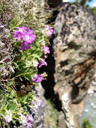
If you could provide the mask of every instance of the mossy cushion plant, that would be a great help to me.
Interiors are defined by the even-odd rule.
[[[84,120],[82,126],[82,128],[93,128],[93,127],[89,120],[87,118],[85,119]]]

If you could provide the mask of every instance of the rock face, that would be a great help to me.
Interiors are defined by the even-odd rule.
[[[68,3],[62,5],[60,12],[57,17],[55,23],[55,37],[53,43],[54,54],[55,64],[55,75],[54,73],[55,81],[55,85],[54,90],[59,96],[59,98],[62,102],[62,108],[65,112],[66,124],[68,128],[79,128],[79,121],[80,115],[83,109],[83,105],[81,101],[82,101],[84,97],[85,97],[89,87],[90,83],[94,76],[95,71],[94,69],[96,65],[96,18],[93,14],[90,9],[74,4]]]
[[[13,52],[14,48],[12,46],[12,42],[10,38],[10,31],[6,26],[3,22],[2,24],[2,19],[4,18],[0,18],[0,81],[2,81],[1,78],[9,77],[13,72],[14,74],[14,69],[12,65],[13,56]]]
[[[34,120],[32,124],[32,128],[44,128],[44,114],[45,110],[46,102],[43,95],[44,95],[44,91],[42,87],[40,86],[42,85],[40,85],[36,87],[37,94],[36,95],[36,101],[34,102],[33,100],[32,103],[34,106],[34,108],[32,109],[30,109],[30,111],[34,118]]]

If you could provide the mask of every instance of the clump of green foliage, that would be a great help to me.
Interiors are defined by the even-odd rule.
[[[9,30],[10,32],[10,41],[7,43],[11,43],[14,49],[13,54],[13,58],[12,62],[15,73],[12,74],[8,77],[1,77],[0,88],[0,118],[2,127],[6,127],[4,126],[7,125],[10,127],[11,122],[12,123],[16,124],[16,121],[19,121],[19,123],[25,125],[22,118],[24,118],[27,124],[28,119],[27,118],[27,108],[30,107],[34,107],[31,103],[32,100],[36,100],[35,97],[34,90],[32,90],[32,86],[38,85],[37,76],[39,76],[39,81],[47,76],[46,73],[41,73],[43,74],[43,78],[41,78],[40,74],[38,75],[38,67],[35,67],[33,63],[36,62],[41,63],[41,61],[47,65],[44,59],[48,56],[44,53],[44,47],[45,45],[48,49],[49,44],[49,40],[47,36],[47,31],[49,27],[46,23],[46,18],[48,15],[48,13],[45,13],[44,6],[41,5],[42,1],[35,0],[26,0],[20,3],[18,2],[20,1],[12,0],[4,0],[0,1],[0,13],[1,17],[5,18],[7,22],[4,22]],[[30,49],[27,49],[23,51],[22,52],[21,47],[22,39],[21,42],[13,38],[13,35],[15,31],[16,33],[16,28],[21,27],[23,26],[30,29],[34,31],[34,36],[35,34],[36,38],[31,46],[30,44]],[[5,14],[5,10],[11,10],[7,16],[9,19],[8,18],[8,22]],[[19,86],[20,88],[19,92],[17,87],[17,85],[18,87]],[[12,16],[12,19],[9,18],[10,15]],[[4,64],[6,65],[7,60]],[[33,82],[33,78],[35,79]],[[23,87],[23,91],[21,90]]]
[[[96,15],[96,7],[95,7],[93,8],[92,9],[94,14]]]
[[[82,128],[93,128],[92,125],[88,119],[84,119],[82,126]]]
[[[76,3],[82,5],[82,6],[86,6],[87,1],[88,2],[91,2],[93,0],[76,0]]]
[[[19,121],[21,124],[21,115],[25,116],[26,118],[27,110],[27,106],[30,106],[31,107],[30,101],[31,102],[33,98],[34,101],[34,92],[32,92],[28,93],[28,95],[20,97],[18,97],[15,90],[10,87],[6,86],[2,91],[0,89],[0,117],[2,125],[0,126],[4,127],[6,124],[6,121],[5,121],[6,120],[10,121],[12,117],[12,121],[15,125],[16,121]],[[9,127],[10,125],[10,123],[7,124]],[[8,119],[7,120],[6,118],[10,118]],[[4,118],[6,119],[4,120]]]
[[[33,76],[37,74],[38,74],[38,68],[35,68],[33,64],[34,62],[35,61],[39,63],[39,62],[43,60],[44,59],[42,59],[44,55],[43,48],[44,47],[43,43],[46,42],[45,45],[48,45],[49,43],[48,38],[45,38],[47,37],[43,35],[42,32],[39,31],[34,29],[34,33],[36,36],[36,38],[33,44],[29,46],[31,47],[31,48],[27,50],[26,49],[23,53],[21,49],[20,50],[21,46],[21,43],[16,40],[12,37],[13,33],[12,34],[11,36],[14,43],[15,50],[14,53],[14,57],[15,55],[13,63],[15,68],[15,73],[12,77],[12,81],[13,80],[17,78],[19,78],[20,81],[24,81],[22,80],[25,79],[29,81],[30,82],[32,82]],[[19,19],[21,18],[18,17],[16,18],[14,18],[9,26],[11,31],[15,28],[21,25],[22,24],[23,26],[23,21]],[[31,27],[28,23],[27,26],[28,24],[28,28],[29,26]],[[47,75],[45,74],[44,74],[45,76]]]

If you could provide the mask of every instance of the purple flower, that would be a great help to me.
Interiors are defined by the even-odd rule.
[[[25,27],[16,27],[16,29],[19,30],[17,31],[22,33],[28,28]]]
[[[44,45],[43,50],[45,54],[49,54],[50,52],[49,47],[45,46]]]
[[[22,37],[22,33],[20,31],[16,31],[16,33],[15,31],[13,35],[14,39],[18,39],[19,43],[21,41]]]
[[[32,44],[36,37],[37,36],[33,35],[33,30],[29,29],[31,28],[22,27],[18,27],[15,29],[17,29],[16,33],[15,31],[13,35],[14,39],[18,39],[19,43],[22,39],[23,37],[23,40],[29,44]]]
[[[52,35],[54,31],[53,31],[52,27],[49,27],[49,29],[51,33],[51,35]]]
[[[44,80],[43,76],[45,75],[42,74],[37,74],[39,75],[35,75],[33,78],[33,82],[38,83],[38,82],[42,82],[42,80]]]
[[[38,77],[36,74],[33,78],[33,82],[38,83],[39,82]]]
[[[28,122],[26,128],[30,128],[31,127],[31,123]]]
[[[33,121],[33,119],[32,115],[29,115],[28,117],[28,121],[31,122]]]
[[[28,30],[28,31],[23,33],[23,36],[22,36],[24,40],[25,41],[30,44],[32,44],[36,37],[37,36],[33,35],[33,30],[29,29]]]
[[[47,36],[50,37],[53,33],[54,32],[52,28],[53,27],[49,27],[47,32]]]
[[[39,74],[38,77],[38,81],[41,82],[44,80],[43,75],[44,74]]]
[[[32,31],[29,27],[27,32],[29,35],[33,35],[33,29]]]
[[[29,44],[27,42],[23,42],[21,45],[21,49],[24,53],[25,50],[27,50],[31,48]]]
[[[28,120],[26,128],[30,128],[31,125],[34,119],[33,119],[32,115],[29,115],[28,118]]]
[[[45,62],[45,59],[41,60],[40,63],[39,68],[41,68],[43,66],[47,66],[47,62]]]
[[[45,54],[44,58],[46,59],[47,57]]]
[[[13,35],[14,39],[18,39],[19,43],[20,42],[22,38],[23,32],[26,32],[24,31],[28,28],[24,27],[16,27],[17,31],[16,32],[15,31]]]

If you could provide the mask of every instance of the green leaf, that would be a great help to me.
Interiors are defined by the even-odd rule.
[[[32,75],[31,74],[27,74],[23,76],[25,77],[24,78],[29,81],[32,82]]]
[[[21,20],[19,16],[18,17],[14,17],[12,20],[10,25],[9,26],[10,29],[12,30],[21,25],[23,21],[24,20]]]
[[[7,107],[8,110],[15,111],[17,105],[15,103],[11,102],[9,102],[9,105]]]
[[[7,83],[8,86],[11,86],[15,84],[15,81],[13,80],[9,80]]]
[[[19,98],[19,102],[25,104],[26,104],[27,96],[23,96]]]

